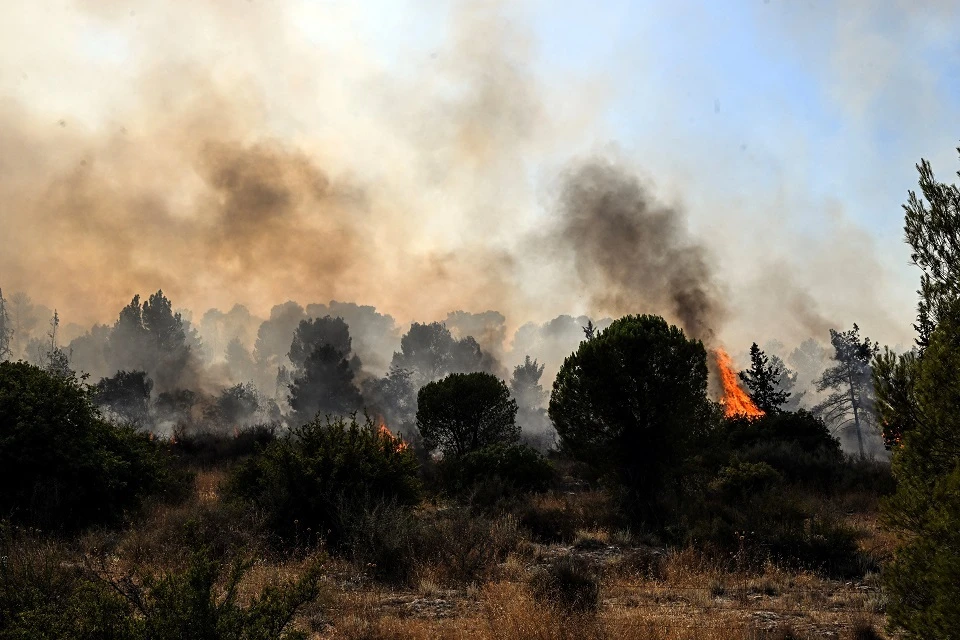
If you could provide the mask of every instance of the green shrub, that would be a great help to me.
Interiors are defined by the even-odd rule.
[[[278,425],[267,423],[238,428],[232,433],[226,433],[210,431],[192,431],[182,428],[175,430],[174,435],[175,444],[173,449],[180,459],[195,465],[208,466],[244,458],[264,449],[277,438]]]
[[[413,453],[406,444],[378,428],[368,417],[362,425],[355,416],[348,421],[342,418],[316,418],[311,422],[292,430],[237,467],[228,482],[227,496],[249,502],[266,515],[268,526],[285,541],[311,543],[324,538],[337,545],[344,535],[346,509],[363,509],[382,500],[404,506],[414,504],[419,500],[418,466]]]
[[[764,462],[753,463],[736,460],[728,466],[724,467],[713,481],[709,484],[709,489],[727,500],[738,500],[759,492],[765,491],[782,482],[782,477],[768,464]]]
[[[574,459],[588,464],[601,471],[623,488],[624,505],[638,522],[654,522],[662,516],[661,492],[679,476],[680,462],[700,443],[714,422],[714,408],[707,398],[707,378],[706,352],[700,340],[689,340],[680,329],[670,325],[661,317],[644,315],[621,317],[594,338],[582,341],[577,351],[565,359],[554,383],[549,405],[549,415],[558,433],[561,449]]]
[[[788,481],[822,489],[830,489],[841,475],[844,460],[839,443],[820,419],[805,411],[772,413],[758,419],[736,418],[726,421],[727,446],[745,461],[766,463],[785,477]]]
[[[299,608],[316,598],[319,592],[319,565],[313,563],[297,580],[281,585],[268,585],[245,606],[241,606],[238,594],[240,582],[253,563],[236,560],[227,572],[222,587],[220,581],[224,568],[220,563],[213,561],[202,551],[197,551],[185,571],[170,573],[158,577],[148,576],[143,579],[141,588],[133,581],[126,581],[119,587],[142,616],[135,621],[136,633],[132,636],[160,640],[177,640],[184,638],[199,640],[245,640],[306,639],[306,635],[289,629],[292,618]]]
[[[104,421],[92,403],[89,393],[74,379],[50,374],[37,367],[21,362],[2,362],[0,366],[0,488],[0,512],[15,522],[50,530],[69,531],[95,524],[113,524],[151,492],[167,491],[173,494],[183,490],[185,483],[176,484],[159,445],[131,427],[118,427]]]
[[[565,556],[555,561],[545,568],[538,571],[531,580],[534,596],[539,600],[555,608],[562,613],[579,613],[596,611],[600,603],[600,582],[596,573],[584,559],[572,556]]]
[[[486,447],[458,458],[443,461],[443,476],[447,490],[455,494],[464,494],[490,487],[493,480],[497,480],[497,491],[493,491],[493,495],[487,497],[482,501],[489,504],[496,499],[514,492],[542,492],[548,488],[554,476],[553,467],[539,452],[526,445],[518,444],[505,445],[501,444]]]

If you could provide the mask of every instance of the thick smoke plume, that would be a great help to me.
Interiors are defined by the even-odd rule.
[[[600,312],[616,315],[651,312],[663,313],[695,337],[706,340],[712,338],[725,314],[718,286],[705,247],[688,232],[683,211],[658,203],[636,176],[607,161],[595,160],[573,170],[567,175],[562,192],[558,224],[560,243],[573,253],[575,266],[585,289],[590,292],[592,308]]]

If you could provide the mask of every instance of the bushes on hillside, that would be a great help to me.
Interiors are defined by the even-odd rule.
[[[342,537],[345,517],[344,510],[361,509],[368,505],[383,501],[404,505],[415,504],[419,498],[418,465],[413,453],[405,443],[379,428],[368,418],[362,423],[354,416],[348,420],[343,418],[317,418],[271,443],[259,454],[247,460],[235,469],[228,484],[228,495],[247,501],[266,514],[268,526],[284,540],[310,542],[326,538],[335,543]]]
[[[137,506],[148,493],[165,490],[174,491],[175,487],[159,445],[131,427],[117,427],[103,420],[92,403],[88,393],[75,379],[51,375],[39,368],[22,362],[2,362],[0,366],[0,488],[0,513],[15,522],[52,530],[75,530],[89,525],[116,523],[128,510]]]

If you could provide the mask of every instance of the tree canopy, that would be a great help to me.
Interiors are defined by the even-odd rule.
[[[566,358],[554,383],[549,406],[549,414],[560,438],[561,447],[573,457],[601,468],[614,469],[620,481],[628,487],[637,500],[649,503],[660,484],[666,480],[685,446],[704,423],[711,405],[706,396],[708,375],[705,350],[700,340],[689,340],[681,330],[658,316],[643,315],[622,317],[590,340],[583,341],[576,352]]]
[[[458,457],[491,445],[512,443],[518,440],[521,428],[516,424],[517,404],[512,398],[505,383],[494,375],[482,372],[451,374],[441,380],[426,384],[418,393],[417,426],[427,446],[431,449],[438,449],[448,456]]]
[[[905,209],[905,233],[915,263],[922,269],[917,329],[918,351],[898,355],[887,350],[876,358],[873,371],[879,414],[883,422],[886,442],[893,448],[893,469],[897,484],[896,493],[883,505],[886,522],[903,534],[905,542],[883,574],[889,598],[887,609],[891,624],[908,638],[943,639],[955,637],[960,621],[960,493],[960,353],[960,199],[960,188],[936,181],[929,163],[923,159],[918,166],[922,199],[911,191]]]
[[[826,398],[817,405],[814,412],[821,416],[827,424],[836,430],[852,426],[856,434],[860,456],[865,457],[863,425],[874,426],[874,403],[871,361],[879,350],[878,344],[865,337],[861,339],[858,326],[854,324],[852,329],[844,332],[830,329],[831,341],[835,353],[833,357],[836,364],[826,369],[816,383],[818,391],[830,391]]]

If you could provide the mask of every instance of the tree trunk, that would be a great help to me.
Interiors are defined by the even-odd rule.
[[[852,379],[849,379],[849,386],[851,403],[853,410],[860,457],[861,459],[865,459],[865,454],[858,410],[858,406],[854,392],[854,388]]]

